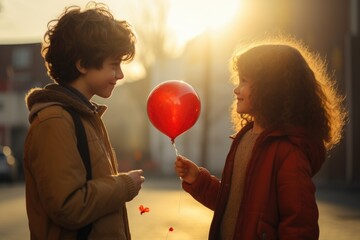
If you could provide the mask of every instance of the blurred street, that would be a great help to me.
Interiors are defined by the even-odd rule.
[[[180,180],[173,178],[148,178],[144,184],[141,192],[139,196],[127,205],[133,239],[138,240],[166,240],[200,240],[207,239],[208,231],[212,216],[212,212],[199,204],[183,191],[180,191]],[[349,189],[322,187],[318,187],[317,197],[320,214],[319,225],[320,223],[320,240],[351,240],[360,234],[360,194],[359,189]],[[5,183],[0,183],[0,239],[9,240],[20,240],[29,239],[29,234],[25,208],[24,183],[7,184]],[[149,207],[150,211],[141,215],[138,209],[141,204],[145,207]],[[175,231],[168,231],[171,226]]]

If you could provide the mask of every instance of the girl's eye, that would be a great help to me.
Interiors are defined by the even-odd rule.
[[[247,80],[243,79],[240,79],[239,85],[242,85],[247,84]]]

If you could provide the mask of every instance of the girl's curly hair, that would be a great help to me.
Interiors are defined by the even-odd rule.
[[[239,82],[239,76],[244,75],[253,82],[251,96],[250,96],[253,106],[257,113],[256,120],[262,126],[266,128],[281,128],[285,131],[293,127],[304,127],[310,135],[322,140],[325,146],[329,150],[340,141],[347,114],[342,106],[344,98],[338,93],[333,80],[329,76],[326,71],[326,65],[319,55],[311,53],[304,45],[297,41],[292,39],[276,39],[274,40],[267,40],[252,46],[241,52],[236,52],[231,61],[232,71],[232,79],[235,84]],[[240,114],[236,113],[236,98],[233,103],[232,112],[232,119],[235,130],[237,131],[253,120],[252,116]]]
[[[119,58],[123,61],[128,61],[132,60],[135,54],[135,48],[136,36],[128,22],[116,20],[110,12],[107,6],[100,3],[90,2],[83,11],[77,6],[73,6],[66,8],[63,14],[57,19],[53,20],[48,23],[48,29],[44,36],[41,52],[50,77],[56,82],[65,84],[73,81],[81,74],[76,67],[76,62],[80,60],[82,66],[88,68],[94,68],[101,69],[104,60],[108,57],[114,57]]]

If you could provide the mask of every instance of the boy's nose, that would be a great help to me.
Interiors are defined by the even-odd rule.
[[[124,77],[124,75],[121,69],[120,70],[114,71],[114,78],[117,79],[123,79]]]

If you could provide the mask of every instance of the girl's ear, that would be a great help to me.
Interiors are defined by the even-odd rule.
[[[76,67],[80,73],[85,74],[86,74],[87,70],[86,68],[82,66],[81,61],[80,59],[76,61]]]

